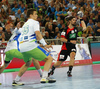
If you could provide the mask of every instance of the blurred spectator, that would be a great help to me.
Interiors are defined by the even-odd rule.
[[[19,0],[18,3],[18,8],[20,8],[22,4],[22,0]]]
[[[93,21],[95,25],[97,24],[99,20],[98,19],[98,15],[95,15],[95,19],[94,17]]]
[[[34,1],[35,7],[38,11],[41,7],[43,10],[43,5],[41,0],[37,0],[35,3]]]
[[[75,6],[73,5],[72,4],[72,0],[69,0],[68,7],[74,8],[73,7]]]
[[[5,39],[3,40],[8,41],[12,34],[11,35],[10,25],[8,23],[6,26],[6,31],[4,33]]]
[[[67,16],[67,12],[66,12],[64,7],[62,7],[62,11],[59,12],[58,16],[62,17],[60,18],[64,20],[65,16]]]
[[[20,21],[25,21],[24,15],[22,13],[20,16]]]
[[[25,9],[24,3],[23,5],[22,3],[19,9],[21,10],[21,13],[23,13]]]
[[[2,6],[4,9],[6,13],[8,7],[6,3],[7,2],[3,2]]]
[[[56,37],[58,33],[61,34],[61,32],[60,32],[58,27],[56,27],[55,30],[55,35]]]
[[[58,7],[56,7],[55,16],[56,20],[57,18],[58,17],[60,12],[60,8]]]
[[[11,18],[14,22],[16,19],[15,14],[16,13],[12,12],[13,13],[8,16],[11,17]]]
[[[41,27],[41,33],[43,37],[44,39],[45,37],[45,32],[46,34],[45,27]]]
[[[4,28],[0,27],[0,41],[4,41],[4,34],[3,29]]]
[[[15,17],[18,18],[20,18],[21,14],[21,10],[19,8],[16,14],[15,12]]]
[[[4,19],[8,18],[7,17],[7,14],[5,10],[4,9],[3,7],[1,10],[1,14]]]
[[[48,31],[50,39],[53,39],[54,37],[54,33],[52,24],[49,24],[48,29]]]
[[[92,26],[87,26],[86,30],[83,31],[86,35],[88,37],[90,33],[93,37],[94,33],[94,32],[92,28],[90,27]]]
[[[42,16],[43,18],[43,12],[41,7],[38,12],[38,16],[41,17]]]
[[[60,20],[60,23],[56,26],[60,29],[61,29],[63,22],[64,24],[63,20]]]
[[[53,25],[52,23],[53,27],[54,33],[55,31],[56,26],[57,28],[57,21],[55,20],[53,20]]]
[[[75,5],[72,9],[74,13],[77,13],[78,9]]]
[[[56,0],[55,2],[55,6],[56,8],[60,7],[61,3],[60,4],[59,0]]]
[[[11,17],[8,17],[7,21],[5,22],[8,24],[13,23],[13,21]]]
[[[55,11],[54,3],[52,2],[51,2],[49,7],[47,9],[47,14],[50,18],[54,19],[54,15]]]
[[[55,39],[60,39],[61,37],[59,32],[57,32],[55,36]]]
[[[65,4],[65,9],[67,12],[69,8],[67,4]],[[71,8],[71,7],[70,6],[70,8]]]
[[[18,18],[17,17],[14,23],[15,26],[17,26],[17,23],[20,22],[20,19]]]
[[[44,19],[43,24],[44,27],[47,21],[48,23],[50,21],[50,17],[48,16],[47,15]]]
[[[0,27],[4,28],[1,30],[4,31],[5,31],[5,27],[4,20],[3,18],[0,18]]]
[[[95,10],[94,10],[91,12],[95,14],[93,15],[97,15],[98,13],[98,7],[96,5]]]
[[[46,32],[44,38],[45,39],[50,39],[49,34],[50,33]]]
[[[96,36],[100,36],[100,22],[98,22],[97,25],[96,29],[95,27],[95,32]]]
[[[89,19],[89,23],[88,21],[87,26],[91,26],[92,29],[94,24],[92,19]]]
[[[72,15],[72,10],[71,6],[68,10],[67,14],[70,16]]]
[[[16,3],[12,9],[13,12],[17,13],[18,9],[19,9],[17,4]]]
[[[12,4],[11,5],[11,9],[14,8],[17,3],[17,2],[18,1],[14,0]]]
[[[0,13],[2,8],[2,3],[0,1]]]
[[[24,12],[22,14],[24,15],[25,21],[27,18],[27,9],[24,9]]]

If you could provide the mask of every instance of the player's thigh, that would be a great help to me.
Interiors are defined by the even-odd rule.
[[[30,51],[24,52],[22,53],[24,58],[24,61],[29,61],[30,58],[33,58],[37,60],[41,61],[46,58],[47,58],[48,55],[49,57],[49,53],[47,51],[40,47],[38,47]]]
[[[61,50],[61,52],[59,53],[57,61],[65,61],[67,59],[68,55],[68,50]]]
[[[22,52],[21,54],[17,49],[13,49],[8,51],[4,54],[7,55],[5,57],[5,61],[10,61],[14,58],[24,59],[23,58]]]

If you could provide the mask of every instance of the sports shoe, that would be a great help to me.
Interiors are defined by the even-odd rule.
[[[24,83],[18,82],[17,82],[14,80],[12,84],[12,86],[20,86],[24,85]]]
[[[54,71],[52,69],[48,74],[48,78],[49,76],[54,74]]]
[[[56,82],[56,79],[48,77],[46,78],[42,78],[40,81],[40,83],[52,83]]]
[[[72,75],[70,71],[67,72],[68,77],[71,77]]]

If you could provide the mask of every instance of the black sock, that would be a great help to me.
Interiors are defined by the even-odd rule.
[[[73,68],[73,66],[69,66],[69,71],[71,72]]]
[[[56,70],[55,69],[54,64],[52,67],[52,71]]]

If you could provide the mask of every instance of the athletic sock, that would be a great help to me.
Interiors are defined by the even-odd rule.
[[[41,76],[42,76],[42,72],[43,73],[41,68],[37,70],[40,75]]]
[[[48,76],[48,71],[44,71],[42,77],[43,78],[47,78]]]
[[[19,81],[21,77],[17,75],[15,79],[15,81]]]
[[[55,69],[54,64],[52,67],[52,71],[56,70]]]
[[[73,68],[73,66],[69,66],[69,71],[71,72]]]

